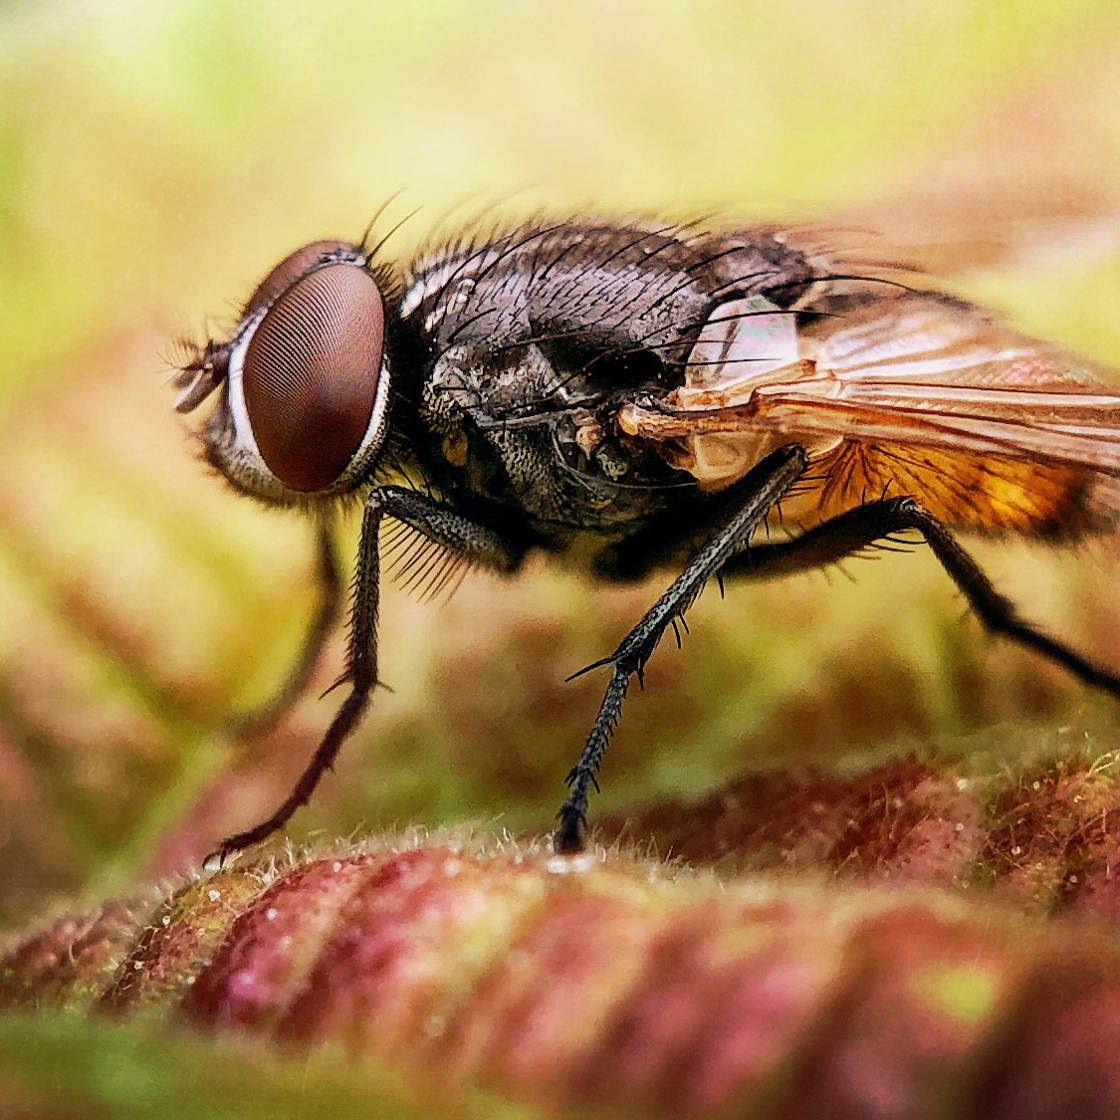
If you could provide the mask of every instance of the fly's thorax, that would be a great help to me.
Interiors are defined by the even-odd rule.
[[[503,419],[515,410],[516,388],[505,371],[467,346],[450,349],[433,364],[420,388],[418,413],[432,473],[442,489],[461,492],[528,513],[556,513],[556,503],[548,499],[552,455],[550,441],[542,426],[527,427]]]
[[[289,255],[257,286],[228,342],[211,343],[180,376],[180,411],[193,410],[210,389],[220,386],[221,396],[201,435],[207,459],[239,490],[275,505],[307,505],[334,499],[359,489],[371,476],[381,459],[389,427],[390,369],[385,343],[384,278],[375,273],[361,248],[342,242],[315,242]]]
[[[489,349],[473,344],[448,348],[432,365],[420,386],[418,412],[436,482],[444,491],[463,491],[508,510],[550,535],[558,528],[608,535],[660,511],[672,494],[661,486],[670,470],[662,457],[622,437],[614,421],[615,405],[607,401],[592,409],[572,402],[563,370],[558,370],[537,346]]]

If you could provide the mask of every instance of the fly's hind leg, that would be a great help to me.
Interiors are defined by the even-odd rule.
[[[319,589],[319,600],[297,657],[277,691],[260,707],[237,714],[230,719],[230,731],[237,736],[256,737],[272,729],[289,713],[306,689],[340,612],[343,590],[342,575],[336,549],[330,529],[326,524],[319,524],[316,537],[316,578]]]
[[[707,580],[719,572],[730,556],[746,547],[751,535],[769,511],[804,472],[808,459],[802,448],[794,445],[775,450],[736,485],[737,502],[722,522],[713,528],[708,540],[685,569],[610,655],[581,670],[576,676],[608,664],[613,672],[594,724],[578,762],[568,775],[569,795],[558,815],[560,821],[554,840],[556,850],[565,854],[583,850],[589,788],[598,788],[597,777],[600,762],[619,719],[631,677],[636,674],[641,684],[644,667],[666,630],[694,602]]]
[[[761,578],[777,576],[830,564],[901,531],[915,530],[922,535],[941,565],[983,623],[992,632],[1010,638],[1061,665],[1079,679],[1120,698],[1120,674],[1097,665],[1019,617],[1014,604],[998,592],[984,572],[956,540],[946,527],[912,498],[902,497],[868,503],[827,521],[792,540],[753,547],[730,559],[724,568],[725,574]]]

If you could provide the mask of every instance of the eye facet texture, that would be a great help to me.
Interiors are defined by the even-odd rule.
[[[381,367],[384,321],[382,298],[374,279],[359,264],[341,263],[316,270],[284,290],[257,327],[246,350],[243,371],[243,387],[246,410],[260,454],[277,478],[290,489],[302,491],[325,490],[338,479],[360,446],[370,422]],[[273,276],[299,254],[295,254],[273,272]]]
[[[334,240],[322,240],[309,243],[294,251],[276,265],[259,284],[244,307],[241,317],[245,318],[280,295],[286,288],[306,273],[324,257],[334,252],[355,247],[345,242]]]

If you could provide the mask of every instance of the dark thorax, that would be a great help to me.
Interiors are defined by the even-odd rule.
[[[396,363],[401,404],[411,415],[412,442],[424,475],[458,505],[476,505],[520,526],[528,544],[584,555],[587,535],[597,538],[595,566],[608,573],[614,544],[659,522],[674,522],[681,505],[705,504],[689,474],[673,468],[645,442],[628,439],[614,423],[620,406],[633,399],[659,398],[682,383],[685,362],[712,307],[737,292],[772,285],[778,257],[786,281],[804,264],[782,245],[757,234],[749,244],[726,237],[694,237],[678,230],[566,224],[562,227],[527,226],[479,246],[456,246],[422,260],[413,270],[400,301],[399,344],[409,359]]]

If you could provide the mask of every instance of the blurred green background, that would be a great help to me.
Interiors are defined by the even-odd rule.
[[[221,730],[226,713],[265,697],[290,660],[313,602],[307,526],[234,497],[200,465],[167,383],[176,335],[205,338],[285,251],[318,236],[358,237],[375,208],[400,189],[381,226],[423,206],[390,243],[401,258],[474,212],[518,216],[535,209],[725,215],[876,228],[949,276],[950,286],[1000,307],[1025,327],[1120,365],[1120,16],[1115,2],[740,3],[159,3],[4,3],[0,12],[0,923],[16,921],[64,894],[113,891],[136,875],[187,869],[217,840],[271,809],[313,748],[337,701],[308,698],[279,730],[255,743],[234,743]],[[928,558],[922,554],[851,565],[854,584],[833,572],[703,598],[682,656],[668,643],[655,658],[606,761],[597,811],[708,789],[744,769],[791,765],[850,766],[897,751],[957,753],[991,766],[1019,751],[1087,737],[1101,751],[1120,746],[1116,711],[1030,656],[985,639]],[[599,699],[602,680],[561,681],[612,647],[657,589],[603,592],[535,565],[513,584],[473,575],[448,605],[422,605],[389,591],[382,620],[384,693],[291,837],[474,818],[493,828],[546,830]],[[1015,544],[977,546],[995,577],[1033,616],[1114,664],[1120,662],[1116,547],[1106,540],[1065,557]],[[323,687],[338,673],[340,643],[318,675]]]

